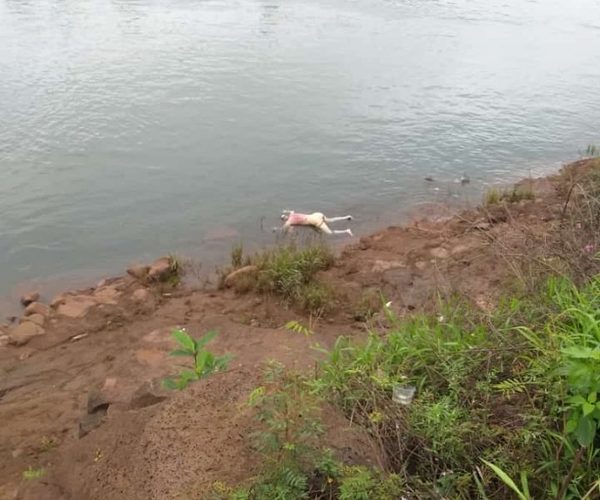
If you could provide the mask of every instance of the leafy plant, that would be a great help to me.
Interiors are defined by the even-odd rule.
[[[168,378],[163,381],[164,385],[168,388],[181,390],[185,388],[190,382],[199,380],[215,372],[227,369],[228,364],[231,359],[231,355],[217,356],[204,347],[217,336],[216,332],[209,332],[203,337],[199,339],[193,339],[184,329],[175,329],[172,333],[173,338],[177,341],[181,348],[171,352],[171,356],[188,356],[193,358],[194,364],[192,370],[182,370],[177,378]]]

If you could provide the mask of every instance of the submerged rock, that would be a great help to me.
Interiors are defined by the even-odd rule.
[[[26,321],[17,326],[10,330],[8,335],[9,339],[9,343],[17,346],[24,345],[28,342],[34,337],[45,334],[45,330],[40,326],[30,321]]]
[[[34,302],[38,301],[41,295],[37,292],[32,292],[22,296],[20,300],[23,306],[27,306]]]

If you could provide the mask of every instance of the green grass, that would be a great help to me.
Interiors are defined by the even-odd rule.
[[[308,376],[291,375],[280,367],[268,374],[266,384],[255,390],[251,397],[261,425],[256,446],[262,455],[263,472],[249,485],[218,498],[362,499],[391,498],[456,498],[465,499],[596,498],[599,492],[600,436],[600,276],[579,287],[563,279],[551,278],[538,296],[508,298],[489,316],[460,303],[450,304],[433,316],[419,315],[400,320],[390,316],[392,326],[385,334],[373,332],[362,341],[340,336],[315,374]],[[371,469],[340,462],[320,444],[323,429],[319,413],[325,401],[335,406],[357,425],[367,430],[377,448],[379,467]],[[392,394],[396,385],[416,386],[415,398],[407,407],[393,401]]]
[[[484,202],[486,206],[496,205],[502,202],[512,203],[516,203],[523,200],[533,200],[535,196],[531,188],[523,186],[514,185],[512,189],[508,190],[500,190],[496,188],[492,188],[486,192]]]
[[[288,305],[294,305],[313,313],[321,313],[330,308],[333,302],[333,292],[319,281],[317,277],[318,273],[328,269],[333,265],[334,257],[331,249],[324,244],[312,244],[306,247],[300,247],[293,244],[268,249],[254,255],[244,257],[241,246],[235,247],[232,252],[231,268],[222,272],[223,281],[230,271],[240,268],[242,264],[256,266],[257,272],[249,273],[236,281],[234,288],[240,293],[246,293],[252,291],[264,294],[270,294],[278,296]]]

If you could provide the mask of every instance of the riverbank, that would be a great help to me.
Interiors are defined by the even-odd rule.
[[[132,269],[128,275],[105,280],[93,288],[60,295],[47,305],[31,306],[19,325],[3,326],[0,362],[2,377],[0,388],[0,486],[1,498],[185,498],[205,498],[213,483],[224,480],[233,485],[246,481],[257,472],[256,451],[247,439],[254,427],[254,411],[246,405],[249,393],[262,384],[264,362],[275,359],[289,369],[308,371],[322,357],[310,347],[314,342],[329,350],[342,333],[360,340],[369,329],[385,329],[389,322],[388,312],[401,319],[423,312],[436,312],[439,304],[458,297],[486,315],[494,313],[502,296],[514,289],[530,286],[544,271],[567,272],[562,261],[550,258],[568,251],[579,252],[571,270],[582,278],[593,275],[597,241],[589,241],[581,220],[569,219],[567,229],[565,215],[578,175],[598,168],[597,160],[581,160],[554,176],[521,181],[514,189],[490,194],[485,206],[443,218],[420,220],[373,234],[348,247],[316,277],[331,293],[325,308],[307,313],[291,303],[285,304],[277,293],[259,293],[252,287],[232,287],[212,290],[190,290],[178,285],[173,260],[156,261],[153,269]],[[165,391],[160,381],[180,370],[181,360],[167,355],[175,347],[170,331],[182,327],[198,338],[211,329],[220,332],[209,348],[217,354],[232,353],[229,369],[179,392]],[[373,437],[332,408],[323,416],[327,431],[324,440],[342,463],[377,466],[378,458]],[[313,332],[308,337],[284,328],[293,320]],[[391,304],[384,309],[382,297]]]

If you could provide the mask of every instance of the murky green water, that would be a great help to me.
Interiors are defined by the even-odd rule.
[[[76,276],[85,280],[122,269],[128,263],[175,251],[217,261],[236,239],[263,243],[273,237],[259,228],[276,224],[281,208],[356,215],[359,232],[377,226],[423,201],[476,200],[485,184],[535,174],[576,156],[588,143],[600,141],[600,4],[595,0],[559,1],[491,0],[486,2],[417,0],[87,0],[0,0],[0,296],[35,286],[50,289]],[[452,181],[466,173],[473,181],[463,189]],[[433,175],[440,183],[424,183],[424,175]]]

